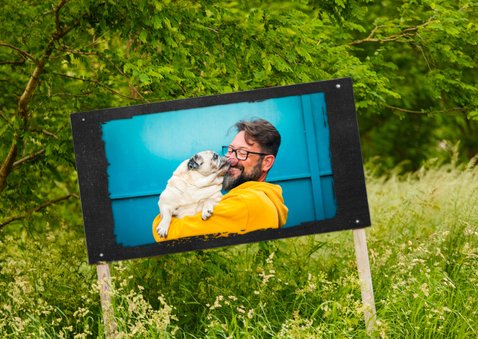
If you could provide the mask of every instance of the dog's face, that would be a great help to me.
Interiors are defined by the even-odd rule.
[[[205,176],[208,176],[214,173],[218,175],[224,175],[229,168],[229,164],[227,158],[219,156],[218,154],[212,151],[203,151],[196,154],[188,160],[188,171],[195,171]]]

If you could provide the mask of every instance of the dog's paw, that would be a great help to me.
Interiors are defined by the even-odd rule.
[[[162,226],[161,224],[157,226],[156,231],[159,236],[163,238],[166,238],[168,231],[168,227]]]
[[[202,211],[202,220],[206,220],[210,218],[211,217],[213,213],[213,209],[211,208],[204,208]]]

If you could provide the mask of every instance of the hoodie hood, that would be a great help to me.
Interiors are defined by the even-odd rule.
[[[249,181],[238,186],[231,190],[230,193],[241,195],[243,190],[249,192],[253,192],[261,198],[270,201],[274,206],[277,212],[278,223],[277,227],[281,227],[286,224],[288,213],[288,209],[284,203],[284,200],[282,194],[282,189],[279,185],[266,182]]]

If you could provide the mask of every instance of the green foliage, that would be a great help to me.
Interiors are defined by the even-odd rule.
[[[438,172],[435,185],[430,174],[420,179],[431,187],[442,187],[438,183],[454,182],[463,194],[454,196],[455,210],[448,202],[431,200],[433,195],[424,186],[425,198],[406,184],[419,186],[413,176],[404,182],[392,176],[390,169],[401,173],[419,169],[427,160],[442,163],[468,160],[476,156],[476,136],[478,132],[477,41],[476,0],[398,0],[258,1],[236,2],[214,1],[92,1],[2,1],[0,5],[0,197],[1,287],[0,331],[8,336],[103,335],[92,267],[86,266],[69,117],[74,112],[344,77],[352,77],[366,166],[379,176],[385,172],[390,180],[372,179],[372,196],[382,199],[372,204],[378,225],[371,230],[374,250],[373,265],[385,273],[378,283],[380,329],[392,337],[417,336],[424,329],[439,336],[476,337],[476,314],[469,309],[477,306],[470,286],[476,283],[476,267],[471,263],[476,245],[476,211],[471,207],[474,172]],[[357,283],[353,271],[353,255],[339,235],[256,245],[115,264],[115,301],[119,331],[139,337],[159,335],[165,324],[168,335],[251,336],[364,336],[364,329],[358,313]],[[398,191],[388,196],[379,188],[392,189],[395,183],[398,190],[407,187],[415,196],[407,197]],[[409,262],[413,272],[424,271],[422,275],[407,273],[402,262]],[[428,242],[442,251],[436,257]],[[411,208],[412,215],[401,210],[403,206]],[[463,213],[455,206],[467,206]],[[395,245],[398,251],[387,252]]]
[[[120,2],[83,0],[74,2],[39,2],[23,3],[4,1],[1,6],[2,38],[0,42],[0,78],[3,90],[0,99],[0,187],[4,223],[61,197],[77,197],[68,116],[72,112],[205,95],[342,77],[352,77],[361,127],[364,156],[386,170],[401,165],[404,171],[417,169],[423,161],[433,156],[447,160],[452,145],[457,145],[463,161],[476,155],[477,114],[476,59],[477,26],[474,14],[477,1],[423,1],[379,2],[370,0],[265,2],[177,1],[146,1]]]
[[[469,159],[476,154],[475,136],[478,132],[475,116],[477,100],[476,72],[477,56],[471,51],[477,48],[477,23],[474,15],[477,5],[476,1],[461,1],[457,2],[439,1],[408,1],[394,2],[384,1],[369,8],[372,22],[367,25],[372,33],[368,37],[355,42],[363,59],[374,64],[374,69],[388,80],[388,85],[396,92],[397,96],[390,96],[382,102],[380,115],[368,118],[360,115],[361,131],[365,140],[363,149],[366,158],[378,156],[385,168],[391,168],[401,163],[405,171],[417,169],[422,161],[431,157],[445,158],[450,155],[450,148],[442,145],[454,145],[459,142],[462,159]]]
[[[391,317],[388,327],[400,329],[394,336],[401,337],[449,337],[464,338],[477,335],[476,320],[469,319],[465,314],[473,314],[476,307],[471,286],[475,284],[477,277],[475,263],[477,234],[477,195],[478,187],[473,183],[476,179],[476,169],[459,172],[449,167],[438,169],[422,170],[413,175],[400,179],[394,176],[385,181],[374,179],[369,187],[377,189],[369,202],[374,208],[374,224],[371,235],[374,239],[369,244],[373,264],[382,276],[375,280],[375,287],[379,289],[386,286],[390,289],[385,293],[375,293],[384,317]],[[376,252],[375,247],[383,249]]]
[[[144,338],[149,337],[173,338],[192,337],[283,337],[288,338],[367,337],[362,316],[362,305],[351,231],[341,232],[164,256],[110,264],[113,286],[114,317],[118,337]],[[478,170],[473,166],[461,169],[451,166],[437,168],[433,166],[406,176],[368,177],[368,189],[373,225],[367,232],[371,266],[377,312],[376,336],[387,338],[415,337],[456,338],[476,337],[478,330],[478,295],[475,287],[478,282],[478,227]],[[95,266],[86,265],[86,255],[80,220],[70,225],[46,226],[33,222],[30,231],[7,229],[0,243],[0,337],[104,337]]]

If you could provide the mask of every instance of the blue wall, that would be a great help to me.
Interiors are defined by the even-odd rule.
[[[336,214],[329,146],[329,131],[323,92],[309,95],[287,97],[254,102],[239,103],[135,116],[131,119],[113,120],[103,124],[102,129],[108,168],[108,183],[110,198],[112,202],[116,241],[123,246],[133,246],[154,243],[151,228],[152,221],[159,212],[157,204],[159,194],[163,191],[169,178],[180,163],[200,151],[209,149],[220,153],[221,145],[229,145],[236,132],[231,127],[239,120],[261,117],[269,121],[280,131],[282,143],[274,166],[268,176],[268,181],[282,186],[285,202],[290,211],[286,227],[294,226],[304,222],[332,218]]]

